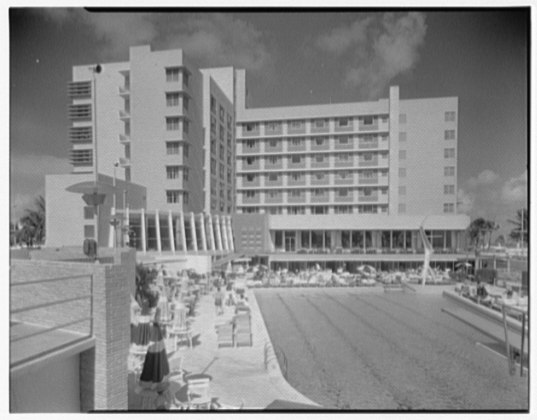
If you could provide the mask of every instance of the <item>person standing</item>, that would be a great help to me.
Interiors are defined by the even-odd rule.
[[[219,286],[216,291],[215,294],[215,307],[216,315],[222,315],[223,313],[223,306],[224,294],[221,290]]]

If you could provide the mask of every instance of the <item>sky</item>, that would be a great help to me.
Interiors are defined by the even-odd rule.
[[[83,9],[50,8],[28,9],[12,8],[9,17],[9,79],[10,197],[11,219],[17,218],[36,196],[44,193],[44,174],[70,173],[66,86],[71,79],[72,65],[127,61],[129,46],[150,44],[153,50],[183,48],[199,66],[233,65],[247,70],[248,105],[254,107],[365,101],[387,98],[390,85],[399,85],[401,99],[454,96],[459,99],[458,156],[458,184],[459,210],[473,218],[484,217],[500,224],[499,233],[507,236],[516,210],[527,206],[528,152],[528,9],[442,10],[383,9],[378,11],[354,9],[308,13],[295,10],[277,13],[238,10],[222,13],[91,13]]]

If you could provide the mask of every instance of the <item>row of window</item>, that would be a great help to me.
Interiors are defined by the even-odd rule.
[[[169,155],[176,155],[180,154],[180,152],[181,142],[177,141],[167,141],[166,144],[166,154]],[[183,154],[185,158],[188,158],[189,154],[189,145],[184,143],[183,144],[182,146],[183,150]]]
[[[169,203],[180,203],[181,197],[182,195],[183,199],[183,204],[188,204],[189,200],[189,193],[185,191],[179,190],[166,190],[166,202]]]
[[[352,206],[348,205],[334,206],[328,206],[316,205],[314,206],[291,206],[283,207],[279,206],[267,207],[239,207],[237,211],[244,213],[258,213],[279,214],[283,214],[285,209],[288,215],[289,214],[293,215],[306,214],[308,210],[310,214],[328,214],[332,212],[336,214],[351,214],[355,213],[366,214],[387,213],[388,209],[387,205],[366,205]]]
[[[166,95],[166,106],[169,107],[176,107],[180,105],[180,98],[182,94],[179,92],[166,92],[165,97]],[[187,96],[183,95],[183,108],[188,111],[189,104],[189,100]]]
[[[167,117],[165,118],[166,122],[166,130],[169,131],[179,131],[180,129],[181,121],[182,119],[182,130],[186,135],[189,131],[189,121],[179,116],[173,116],[171,117]]]
[[[317,188],[312,188],[310,189],[296,189],[287,191],[289,197],[305,197],[306,192],[309,190],[313,196],[327,196],[332,189],[324,188],[325,189]],[[379,192],[384,195],[387,194],[388,188],[376,188],[366,187],[358,189],[359,196],[372,196],[374,192]],[[336,188],[332,190],[336,192],[336,196],[345,197],[352,194],[353,188]],[[271,198],[281,197],[283,192],[282,190],[267,190],[269,191],[264,191],[265,195]],[[247,198],[254,198],[261,194],[263,191],[247,190],[242,193]]]
[[[214,96],[212,94],[210,97],[210,107],[211,113],[212,113],[216,115],[217,111],[217,102]],[[219,109],[219,118],[222,123],[224,123],[226,116],[225,108],[222,105],[218,105]],[[228,112],[227,115],[227,128],[232,131],[233,121],[233,117]]]
[[[342,128],[345,127],[351,127],[354,119],[356,118],[361,125],[375,125],[381,120],[383,124],[388,122],[388,115],[367,115],[369,116],[347,117],[341,117],[333,119],[336,127]],[[263,123],[265,128],[265,132],[278,132],[282,131],[283,121],[268,121]],[[307,120],[302,119],[298,120],[291,120],[287,121],[288,129],[297,131],[305,129],[306,121]],[[310,120],[312,127],[319,129],[324,128],[328,128],[330,118],[318,118]],[[249,133],[258,131],[261,123],[257,122],[248,122],[242,124],[243,132]],[[446,111],[444,114],[444,118],[445,122],[452,122],[456,121],[456,111]],[[407,124],[407,115],[403,113],[399,115],[399,124]]]
[[[306,160],[306,155],[294,155],[287,157],[275,156],[253,157],[249,156],[243,159],[247,165],[254,165],[259,160],[264,160],[269,163],[275,165],[280,163],[284,159],[288,159],[291,163],[298,164]],[[379,157],[387,157],[388,152],[373,153],[368,152],[357,155],[364,161],[371,161],[375,158]],[[350,161],[353,159],[353,155],[349,153],[336,153],[331,156],[335,156],[337,161]],[[329,161],[329,154],[312,154],[311,157],[313,157],[315,162],[320,163]]]
[[[183,167],[174,165],[175,166],[166,166],[166,178],[169,179],[176,179],[180,178],[182,172],[182,177],[184,182],[188,181],[189,173],[189,172],[188,168]]]
[[[387,175],[388,171],[380,171],[367,170],[358,172],[360,179],[371,179]],[[334,175],[339,179],[348,179],[353,177],[353,173],[350,171],[344,170],[346,171],[334,171]],[[298,172],[286,173],[288,179],[295,181],[300,181],[305,179],[305,174]],[[328,177],[330,172],[319,171],[321,172],[310,173],[311,177],[320,180]],[[283,178],[283,174],[270,173],[265,176],[270,181],[278,181]],[[244,177],[246,182],[255,182],[257,179],[262,177],[262,175],[246,174]]]
[[[444,130],[444,140],[455,140],[456,138],[456,131],[452,129],[448,129],[450,130]],[[407,133],[403,131],[399,133],[399,141],[402,142],[406,142],[407,140]]]
[[[354,119],[357,118],[357,119],[361,125],[376,125],[380,120],[384,123],[388,123],[388,115],[367,115],[369,116],[347,117],[341,117],[333,119],[336,127],[351,127]],[[305,129],[306,123],[306,119],[301,119],[297,120],[291,120],[287,121],[288,129],[297,131]],[[265,131],[272,132],[280,132],[284,123],[280,121],[269,121],[263,123],[265,127]],[[319,129],[328,128],[329,124],[330,118],[318,118],[310,120],[312,127]],[[249,133],[258,131],[261,123],[257,122],[248,122],[246,123],[242,123],[243,132]]]
[[[271,147],[276,147],[286,141],[291,145],[297,147],[305,145],[306,140],[308,140],[313,144],[320,146],[328,145],[331,137],[325,136],[313,136],[311,137],[278,138],[262,139],[243,139],[242,142],[244,148],[253,148],[259,146],[260,142],[264,140],[267,145]],[[341,145],[350,144],[357,139],[360,144],[378,142],[379,139],[384,140],[388,140],[388,135],[385,134],[373,135],[359,135],[355,136],[347,135],[337,135],[333,137],[336,142]]]
[[[189,84],[189,75],[188,71],[184,68],[180,67],[167,67],[165,69],[166,81],[169,82],[179,82],[181,72],[183,76],[183,82],[184,86],[188,86]]]

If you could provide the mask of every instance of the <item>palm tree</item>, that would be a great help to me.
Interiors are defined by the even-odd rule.
[[[485,233],[488,233],[488,236],[487,249],[490,249],[491,243],[492,233],[500,228],[500,225],[496,224],[495,221],[489,221],[486,221],[485,226],[486,224],[486,229],[487,229]]]
[[[45,199],[41,196],[40,196],[34,200],[34,208],[26,209],[24,214],[20,220],[21,227],[18,233],[18,241],[24,243],[28,246],[33,246],[36,244],[43,244],[45,237],[45,211],[46,213]]]
[[[478,218],[473,220],[467,229],[467,234],[469,238],[471,244],[476,251],[482,244],[484,240],[484,234],[487,230],[488,226],[488,222],[483,218]]]
[[[515,226],[513,230],[511,231],[509,236],[513,239],[522,243],[523,246],[527,242],[529,233],[529,216],[526,208],[521,210],[517,210],[516,215],[516,220],[509,220],[507,221]]]

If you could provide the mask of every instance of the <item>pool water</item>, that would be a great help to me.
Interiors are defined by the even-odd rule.
[[[510,376],[506,361],[475,343],[494,345],[489,338],[442,312],[440,308],[454,305],[437,294],[389,293],[369,292],[358,289],[334,288],[330,289],[259,289],[255,293],[271,339],[278,353],[285,355],[287,367],[286,378],[291,385],[306,396],[326,408],[361,410],[528,410],[528,377]]]

